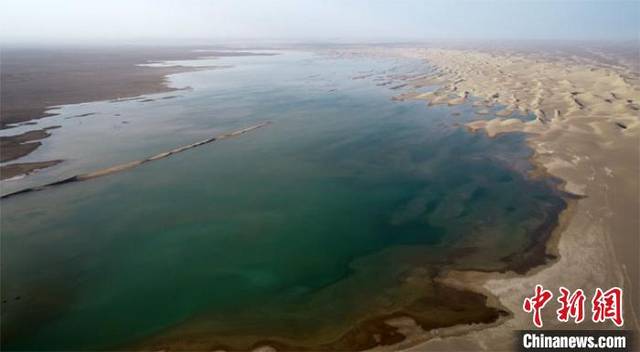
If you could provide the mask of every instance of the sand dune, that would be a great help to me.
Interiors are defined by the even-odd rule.
[[[561,226],[557,228],[547,251],[560,257],[555,263],[534,269],[526,275],[467,272],[450,272],[441,279],[448,284],[481,292],[492,298],[489,302],[512,312],[513,316],[491,326],[460,326],[435,332],[425,332],[411,327],[410,337],[395,349],[424,350],[483,350],[490,346],[495,350],[511,350],[514,340],[513,330],[532,328],[531,318],[521,307],[524,297],[531,294],[537,283],[555,291],[560,286],[592,292],[596,287],[607,288],[620,285],[625,291],[625,329],[638,330],[638,314],[633,307],[640,307],[638,250],[639,246],[639,226],[640,124],[640,75],[631,67],[621,65],[604,65],[590,57],[547,55],[540,51],[526,53],[521,51],[474,49],[383,49],[387,54],[424,59],[435,67],[435,73],[410,82],[416,87],[426,83],[440,85],[435,92],[411,97],[434,103],[444,97],[464,91],[477,98],[473,105],[480,114],[493,104],[507,106],[487,120],[482,119],[466,124],[471,131],[484,131],[491,137],[510,132],[525,132],[534,153],[532,160],[537,167],[532,176],[549,174],[561,179],[565,191],[583,197],[570,202],[570,208],[562,214]],[[547,309],[545,313],[545,327],[560,329],[612,328],[612,326],[584,321],[580,326],[560,323],[555,319],[555,309]],[[530,121],[509,118],[513,113],[534,114],[536,118]]]

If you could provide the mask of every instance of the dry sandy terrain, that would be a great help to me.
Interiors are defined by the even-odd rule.
[[[20,48],[3,48],[1,58],[2,64],[1,79],[2,83],[0,127],[6,128],[7,124],[23,122],[48,116],[45,111],[51,106],[130,97],[173,90],[165,85],[165,75],[188,70],[184,67],[152,67],[136,66],[149,61],[187,59],[204,56],[187,48],[117,48],[113,48],[43,48],[36,49]]]
[[[111,47],[2,48],[0,59],[2,67],[0,79],[2,83],[0,111],[0,128],[6,128],[7,124],[23,122],[48,116],[46,110],[53,106],[123,98],[176,90],[166,85],[166,75],[193,70],[195,68],[183,66],[173,66],[151,67],[138,65],[150,62],[194,59],[204,57],[241,56],[258,54],[244,51],[227,51],[197,50],[187,47],[120,46]]]
[[[203,55],[184,48],[45,48],[36,49],[18,48],[3,48],[1,52],[0,128],[7,128],[16,123],[26,123],[30,120],[51,116],[47,111],[49,107],[60,105],[137,96],[174,90],[166,85],[166,75],[189,70],[185,67],[146,67],[137,65],[151,60],[196,58]],[[51,133],[43,130],[32,130],[23,134],[2,137],[0,155],[3,163],[21,158],[41,146],[40,140],[48,137]],[[40,162],[17,162],[0,166],[0,179],[6,179],[54,165],[62,161],[42,161]]]
[[[528,142],[536,154],[531,159],[538,168],[532,177],[548,174],[563,180],[565,191],[579,196],[561,216],[561,224],[556,230],[547,251],[558,256],[557,260],[542,267],[535,268],[523,276],[510,273],[448,272],[441,280],[447,283],[488,294],[490,303],[508,309],[513,315],[490,326],[458,327],[426,333],[407,320],[395,322],[412,337],[390,349],[428,350],[510,350],[514,348],[514,330],[532,329],[531,315],[523,312],[522,305],[525,296],[531,296],[537,283],[558,295],[558,287],[564,286],[572,290],[582,288],[590,301],[595,288],[623,287],[625,328],[638,330],[638,312],[634,308],[640,307],[638,254],[640,250],[639,232],[640,88],[636,67],[624,64],[625,58],[566,55],[549,52],[499,49],[395,49],[384,53],[424,59],[436,68],[436,73],[408,81],[415,87],[434,85],[441,87],[432,93],[407,95],[400,98],[422,99],[431,104],[458,104],[471,97],[480,98],[474,104],[479,114],[487,113],[486,108],[498,104],[506,106],[487,121],[479,120],[466,125],[469,129],[493,136],[499,133],[524,132],[528,134]],[[555,317],[555,306],[544,311],[545,329],[568,329],[613,328],[613,324],[585,322],[578,326],[571,323],[559,323]],[[517,112],[536,115],[534,120],[526,122],[508,117]],[[589,315],[592,307],[587,300],[586,310]]]
[[[265,54],[242,51],[228,51],[196,50],[186,47],[128,47],[72,47],[50,48],[2,48],[1,56],[0,129],[10,128],[12,124],[22,123],[53,115],[46,111],[53,106],[133,97],[177,90],[167,85],[167,75],[204,68],[198,68],[182,66],[140,66],[149,62],[192,59],[206,57],[261,55]],[[39,140],[49,137],[50,132],[42,130],[34,130],[18,135],[1,137],[0,154],[3,163],[16,160],[32,152],[42,144]],[[19,162],[0,166],[0,178],[5,179],[31,172],[35,170],[51,166],[61,161]]]
[[[406,79],[403,84],[416,87],[435,85],[441,87],[434,92],[404,95],[401,99],[419,99],[431,104],[462,104],[473,98],[478,118],[486,118],[466,125],[470,130],[494,136],[500,133],[525,132],[535,153],[531,160],[539,169],[531,176],[552,175],[562,180],[564,190],[578,196],[561,216],[561,224],[555,231],[547,251],[558,256],[557,261],[533,269],[524,276],[511,273],[449,272],[440,279],[446,284],[483,293],[489,297],[489,304],[507,310],[512,314],[491,325],[461,326],[425,332],[409,319],[398,318],[391,322],[409,338],[397,345],[377,348],[381,350],[513,350],[515,336],[513,330],[532,329],[531,316],[521,309],[524,297],[532,295],[535,285],[540,284],[557,294],[558,287],[563,286],[573,290],[580,288],[591,298],[595,288],[623,287],[625,328],[638,331],[638,313],[634,308],[640,307],[639,274],[640,232],[639,228],[640,200],[640,84],[636,59],[628,54],[617,56],[594,50],[543,50],[470,47],[448,49],[399,48],[359,49],[355,51],[366,54],[394,55],[424,59],[437,69],[435,73]],[[613,324],[596,324],[586,321],[578,326],[555,320],[555,303],[544,311],[545,328],[556,329],[612,328]],[[534,114],[535,119],[527,122],[516,119],[513,114]],[[493,116],[489,108],[497,105],[505,106]],[[162,90],[162,79],[154,78],[158,88]]]

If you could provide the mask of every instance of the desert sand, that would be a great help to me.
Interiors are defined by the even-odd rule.
[[[530,177],[554,176],[563,181],[561,186],[566,192],[576,196],[562,214],[560,223],[547,246],[547,252],[556,256],[556,260],[534,268],[525,274],[463,271],[449,271],[438,279],[443,284],[481,293],[487,296],[489,305],[508,311],[510,315],[490,324],[463,325],[429,331],[425,331],[409,318],[399,317],[387,322],[408,338],[395,345],[377,347],[376,350],[513,350],[515,330],[532,329],[531,316],[521,309],[524,297],[532,295],[535,285],[540,284],[557,294],[558,287],[563,286],[573,290],[581,288],[591,297],[595,288],[623,287],[625,303],[625,329],[639,330],[638,314],[633,307],[640,307],[638,254],[640,250],[639,232],[640,118],[640,81],[634,68],[620,64],[606,65],[592,57],[545,55],[539,52],[480,49],[475,47],[470,49],[378,48],[356,49],[366,55],[390,55],[423,59],[435,68],[435,72],[405,78],[402,83],[404,88],[434,86],[436,90],[426,93],[405,93],[398,96],[397,100],[422,100],[431,105],[439,104],[456,105],[471,102],[478,115],[478,120],[465,125],[472,133],[484,133],[492,137],[502,133],[526,133],[528,142],[534,152],[532,163],[538,167]],[[554,308],[550,307],[544,311],[545,328],[558,329],[612,328],[613,324],[596,324],[586,321],[579,326],[556,321]],[[136,161],[82,176],[95,177],[133,167],[144,161]],[[199,142],[145,159],[151,161],[197,146]],[[530,114],[536,117],[528,122],[513,116]],[[493,114],[492,107],[500,108]]]
[[[504,107],[493,116],[466,124],[470,130],[494,136],[501,133],[522,132],[527,134],[527,140],[534,152],[532,162],[537,168],[530,177],[549,175],[561,179],[564,191],[577,196],[561,216],[560,226],[555,230],[547,249],[548,253],[556,255],[557,259],[545,265],[534,268],[524,275],[512,273],[449,272],[441,277],[441,282],[487,294],[489,304],[508,310],[512,315],[490,325],[460,326],[428,332],[422,331],[408,319],[393,322],[410,337],[399,345],[379,347],[378,350],[513,350],[515,341],[514,330],[532,329],[531,315],[522,311],[523,298],[532,295],[536,283],[556,293],[560,285],[573,290],[580,288],[591,298],[596,287],[606,289],[616,286],[624,288],[624,304],[625,330],[638,330],[638,313],[634,308],[640,307],[638,254],[640,250],[639,234],[640,88],[638,74],[632,66],[602,64],[591,57],[582,59],[576,56],[546,56],[540,51],[531,52],[482,49],[406,49],[380,49],[386,55],[400,55],[423,59],[434,67],[435,73],[410,82],[415,87],[435,85],[437,90],[424,94],[407,94],[399,99],[422,99],[430,104],[459,103],[462,97],[469,96],[477,99],[473,104],[479,114],[488,114],[488,107],[499,105]],[[613,324],[596,324],[586,320],[578,326],[556,321],[554,307],[544,310],[545,329],[597,329],[614,328]],[[525,121],[509,117],[514,113],[535,115],[535,119]],[[590,302],[585,307],[590,313]]]

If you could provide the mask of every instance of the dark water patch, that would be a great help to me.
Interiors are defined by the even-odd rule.
[[[435,283],[432,294],[414,301],[401,310],[365,319],[357,323],[348,331],[333,341],[325,342],[320,341],[313,344],[302,344],[298,341],[274,338],[252,341],[243,336],[226,336],[219,341],[204,333],[194,333],[181,336],[179,340],[174,340],[170,337],[162,337],[143,346],[143,349],[163,350],[161,349],[201,351],[209,350],[246,351],[261,347],[270,346],[279,351],[358,351],[370,349],[379,346],[392,345],[404,341],[406,337],[394,326],[389,322],[395,319],[411,319],[420,327],[426,331],[463,324],[488,324],[509,313],[502,310],[486,307],[486,296],[473,292],[460,290]]]
[[[522,253],[534,251],[565,203],[548,180],[528,178],[530,151],[519,133],[492,138],[454,127],[449,107],[426,107],[418,102],[392,103],[392,91],[352,77],[372,64],[352,61],[288,62],[286,55],[269,58],[276,63],[251,70],[233,70],[191,73],[197,89],[179,99],[164,101],[163,108],[179,102],[181,109],[190,109],[189,122],[207,130],[268,119],[276,122],[269,128],[240,139],[201,148],[111,176],[3,200],[2,297],[22,296],[46,301],[46,292],[69,292],[67,301],[57,295],[35,315],[18,308],[2,325],[13,332],[1,341],[4,349],[101,349],[172,346],[200,350],[224,345],[240,350],[267,341],[294,349],[362,349],[376,343],[393,343],[402,338],[386,318],[408,316],[425,328],[475,322],[495,321],[503,312],[486,306],[484,296],[443,287],[434,281],[443,269],[523,270]],[[332,94],[301,79],[315,72],[334,81],[338,90]],[[473,118],[473,108],[459,105],[459,123]],[[233,122],[211,118],[231,115]]]

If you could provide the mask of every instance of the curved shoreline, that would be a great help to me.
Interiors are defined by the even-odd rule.
[[[393,346],[382,346],[373,351],[420,351],[430,343],[438,344],[450,338],[464,338],[470,334],[493,328],[499,329],[512,319],[517,312],[504,305],[499,296],[485,286],[486,282],[493,279],[506,279],[531,277],[537,273],[555,265],[560,261],[559,244],[562,234],[570,223],[580,198],[569,196],[564,198],[566,206],[558,215],[558,220],[552,230],[541,242],[544,249],[544,256],[539,258],[542,262],[532,264],[523,273],[512,270],[496,271],[462,270],[447,270],[437,277],[435,281],[450,287],[486,296],[486,303],[487,307],[503,310],[506,314],[491,323],[479,324],[460,324],[453,326],[439,328],[435,331],[429,330],[420,331],[406,337],[403,342]],[[535,167],[540,166],[533,161],[533,155],[529,159]],[[509,350],[513,344],[502,344]],[[556,187],[562,192],[563,183]],[[553,177],[548,175],[533,177]]]
[[[560,215],[560,221],[547,242],[547,253],[554,254],[556,258],[521,275],[510,272],[451,271],[442,276],[441,281],[487,295],[489,305],[506,308],[512,315],[495,323],[482,326],[462,325],[438,330],[437,337],[430,331],[415,332],[405,343],[373,349],[377,350],[486,350],[490,345],[493,350],[513,350],[515,341],[514,331],[532,328],[531,317],[522,311],[522,299],[532,293],[536,283],[555,291],[559,286],[591,292],[597,287],[623,287],[625,291],[624,309],[626,328],[638,331],[640,324],[634,308],[640,299],[637,277],[640,264],[637,254],[639,243],[639,202],[634,196],[639,193],[640,155],[637,145],[640,140],[640,118],[638,114],[640,99],[640,84],[637,72],[629,72],[585,59],[574,58],[564,61],[562,56],[536,52],[532,54],[478,48],[452,49],[397,48],[355,48],[351,54],[422,59],[432,65],[434,72],[410,81],[412,87],[442,86],[434,92],[401,94],[393,100],[424,99],[429,105],[442,104],[453,105],[461,103],[469,94],[485,100],[473,104],[480,110],[499,104],[506,106],[506,111],[494,113],[494,118],[464,124],[471,131],[483,130],[490,137],[509,132],[522,132],[527,135],[526,142],[535,153],[528,159],[535,168],[529,175],[535,177],[549,175],[561,181],[557,188],[569,196],[567,208]],[[612,324],[584,322],[579,326],[557,322],[552,308],[543,313],[545,326],[554,329],[590,329],[617,328]],[[534,115],[536,119],[526,122],[508,117],[515,112]],[[526,80],[533,79],[537,85],[527,87]],[[584,96],[577,102],[576,95]]]
[[[450,292],[449,298],[459,295],[464,296],[466,300],[476,300],[477,309],[487,312],[484,318],[480,319],[468,317],[457,322],[443,323],[424,322],[407,308],[386,313],[379,312],[369,317],[365,317],[356,322],[337,339],[319,344],[300,342],[280,337],[266,338],[259,338],[252,342],[247,350],[257,351],[274,349],[278,351],[295,351],[316,350],[321,351],[344,350],[396,350],[400,348],[407,348],[426,341],[443,336],[463,334],[467,332],[502,325],[511,318],[513,313],[493,295],[479,285],[453,279],[453,273],[470,273],[475,272],[485,275],[491,275],[497,271],[447,270],[433,278],[433,284]],[[532,234],[534,238],[524,251],[527,258],[516,262],[516,259],[504,258],[505,267],[496,273],[517,273],[517,275],[526,275],[531,272],[552,264],[557,260],[555,250],[549,247],[563,227],[575,197],[568,193],[562,191],[561,186],[556,183],[555,187],[562,197],[566,206],[545,222]],[[136,347],[142,350],[155,349],[198,350],[243,350],[234,345],[219,343],[201,336],[200,332],[191,334],[171,334],[167,336],[162,333]],[[534,166],[530,173],[538,172],[536,178],[556,178],[537,169],[540,167],[534,163],[535,150],[527,143],[526,144],[534,153],[526,159]],[[534,250],[536,255],[540,249],[545,254],[541,257],[527,255]],[[439,305],[446,306],[445,299]],[[459,102],[450,105],[463,104]]]
[[[480,272],[478,271],[446,270],[433,279],[434,284],[447,290],[471,297],[479,298],[487,312],[496,312],[490,319],[472,319],[468,317],[464,323],[425,324],[407,310],[400,310],[385,314],[379,314],[359,320],[335,340],[318,344],[298,342],[284,338],[257,338],[245,349],[254,351],[269,350],[287,351],[318,350],[394,350],[408,348],[440,337],[461,335],[473,331],[500,326],[512,318],[513,312],[500,302],[499,298],[475,282],[455,279],[455,273],[487,275],[493,275],[495,271]],[[511,266],[509,258],[505,258],[505,268],[496,273],[511,275],[525,275],[551,265],[559,259],[554,255],[558,253],[551,242],[557,243],[556,239],[568,221],[574,202],[574,195],[562,191],[562,185],[555,185],[567,205],[562,210],[542,225],[525,251],[538,253],[542,252],[542,256],[530,256]],[[206,337],[204,331],[194,330],[198,332],[161,334],[136,346],[142,350],[157,349],[196,350],[238,350],[240,345],[218,343],[210,337]],[[535,161],[535,149],[526,141],[527,146],[534,152],[528,159],[534,169],[529,174],[535,178],[555,177],[545,172]],[[470,95],[465,93],[464,97],[454,98],[445,95],[429,105],[441,104],[445,103],[449,106],[463,104]],[[404,99],[416,99],[416,95]]]
[[[164,48],[141,48],[81,50],[72,48],[62,49],[37,49],[9,48],[3,52],[3,83],[0,130],[10,130],[15,127],[38,124],[37,120],[59,115],[54,108],[66,105],[106,101],[116,102],[129,100],[152,101],[147,95],[182,91],[189,87],[172,87],[169,81],[170,75],[203,70],[224,69],[227,65],[203,66],[186,66],[162,63],[170,61],[241,56],[266,56],[275,54],[248,51],[222,50],[195,50],[195,48],[168,47]],[[49,128],[35,129],[20,134],[3,136],[0,151],[4,165],[0,166],[1,180],[9,179],[17,176],[25,177],[34,172],[58,164],[61,160],[45,160],[33,162],[20,162],[22,158],[32,153],[41,146],[40,140],[50,137]],[[74,117],[87,117],[94,113],[88,113]]]
[[[499,316],[495,322],[481,322],[477,324],[460,324],[448,327],[424,331],[409,314],[399,316],[392,314],[362,321],[363,325],[373,319],[374,332],[381,334],[382,342],[390,345],[375,349],[394,348],[408,348],[425,343],[451,347],[451,339],[459,339],[463,341],[468,338],[484,343],[486,336],[478,335],[477,331],[499,330],[503,333],[496,338],[503,342],[509,340],[509,327],[523,323],[522,314],[513,308],[515,299],[503,301],[515,292],[518,299],[524,294],[530,294],[531,281],[551,269],[558,270],[558,264],[567,259],[563,252],[563,241],[566,241],[565,234],[575,223],[583,210],[584,204],[591,200],[584,195],[591,196],[590,192],[577,192],[579,200],[566,199],[568,206],[559,215],[557,224],[544,244],[545,252],[553,254],[557,257],[540,265],[536,265],[522,276],[511,271],[506,273],[452,270],[444,273],[436,278],[437,282],[453,289],[475,292],[486,297],[486,306],[511,313]],[[503,120],[498,120],[499,125],[489,128],[489,122],[475,124],[473,130],[482,130],[492,137],[504,133],[522,130],[528,134],[526,142],[535,153],[528,158],[535,169],[530,172],[530,177],[556,177],[563,182],[557,186],[559,190],[568,194],[572,191],[580,190],[579,183],[559,176],[551,172],[545,160],[547,154],[541,152],[537,133],[527,123],[519,122],[502,125]],[[43,187],[91,179],[134,168],[143,163],[156,160],[220,139],[245,133],[247,129],[260,128],[255,126],[215,137],[171,150],[142,160],[118,165],[86,174],[76,176]],[[251,348],[260,348],[266,345],[281,349],[294,348],[275,341],[266,340],[257,342]],[[394,332],[400,329],[415,332],[416,336],[402,340],[398,345]],[[553,120],[547,120],[545,114],[537,114],[543,117],[533,123],[545,125],[552,124]],[[509,292],[505,293],[503,283],[518,281],[514,286],[508,287]],[[383,329],[391,328],[393,331],[387,335],[376,324],[386,325]],[[632,131],[637,131],[637,125],[630,124]],[[405,318],[413,319],[413,323]],[[298,345],[295,349],[302,349]],[[525,127],[531,130],[524,131]]]
[[[637,225],[632,218],[624,217],[625,209],[618,206],[614,213],[608,193],[613,189],[627,189],[620,193],[615,193],[621,203],[637,210],[638,204],[633,198],[638,189],[637,183],[607,181],[604,191],[596,186],[603,180],[598,171],[611,178],[619,172],[624,172],[637,180],[638,171],[632,157],[639,154],[632,141],[638,140],[638,117],[633,112],[637,97],[630,92],[638,92],[637,82],[622,81],[621,89],[633,97],[626,97],[627,110],[620,104],[613,116],[606,114],[603,109],[612,108],[594,101],[579,105],[554,101],[545,102],[546,94],[537,95],[527,104],[526,88],[518,98],[513,98],[517,91],[510,96],[522,105],[513,107],[513,100],[506,99],[504,94],[495,93],[509,88],[509,83],[496,83],[504,73],[501,68],[489,73],[479,74],[471,79],[465,75],[465,61],[472,61],[471,67],[483,67],[488,57],[495,60],[497,68],[510,62],[507,56],[468,50],[447,51],[436,50],[430,55],[428,50],[415,50],[399,54],[424,58],[447,75],[427,78],[445,84],[454,92],[459,89],[510,106],[522,112],[534,111],[537,119],[527,123],[505,119],[499,113],[493,120],[472,122],[465,125],[473,131],[482,130],[491,137],[507,132],[526,132],[528,144],[534,152],[529,161],[537,168],[530,173],[533,177],[550,175],[561,180],[558,190],[576,195],[576,200],[568,199],[568,207],[561,213],[559,223],[548,240],[546,252],[555,255],[556,259],[530,270],[524,276],[513,273],[485,273],[474,271],[451,271],[442,277],[442,282],[486,294],[489,301],[507,309],[512,315],[499,323],[480,328],[464,325],[445,330],[448,338],[433,339],[428,332],[413,337],[413,343],[396,346],[392,349],[422,350],[426,349],[447,350],[461,346],[480,349],[487,345],[497,349],[512,349],[515,337],[512,331],[531,328],[530,318],[520,307],[523,297],[532,293],[534,285],[540,283],[553,290],[565,285],[571,289],[582,288],[588,293],[595,287],[621,286],[626,288],[625,311],[627,326],[634,330],[638,330],[638,321],[633,306],[637,298],[637,282],[631,281],[627,270],[634,265],[634,258],[617,256],[612,239],[612,228],[627,229],[616,235],[628,240],[631,248],[637,241]],[[628,159],[615,158],[610,149],[603,146],[589,147],[589,135],[573,135],[577,126],[585,124],[581,119],[590,118],[589,125],[604,143],[612,143],[611,131],[602,132],[605,127],[618,125],[628,137],[626,141],[615,140],[617,149],[627,150],[632,158]],[[577,327],[556,322],[551,309],[544,314],[546,326],[558,329],[568,329]],[[615,162],[612,166],[589,166],[590,172],[577,173],[572,171],[601,155],[596,161]],[[592,82],[601,82],[603,78],[587,76],[581,84],[586,88]],[[579,328],[602,328],[608,326],[584,322]],[[580,152],[558,152],[580,145]],[[549,62],[544,64],[562,67],[568,63]],[[492,82],[499,87],[491,89],[484,82]],[[584,89],[582,93],[597,96],[592,90]],[[542,109],[554,111],[552,118]],[[625,120],[624,129],[617,120]],[[610,95],[618,100],[621,93]],[[569,156],[572,163],[562,162]],[[600,217],[593,213],[605,211]],[[563,136],[562,144],[556,140]],[[517,60],[528,60],[525,56]],[[612,99],[605,99],[609,105]],[[510,76],[518,72],[508,72]]]

